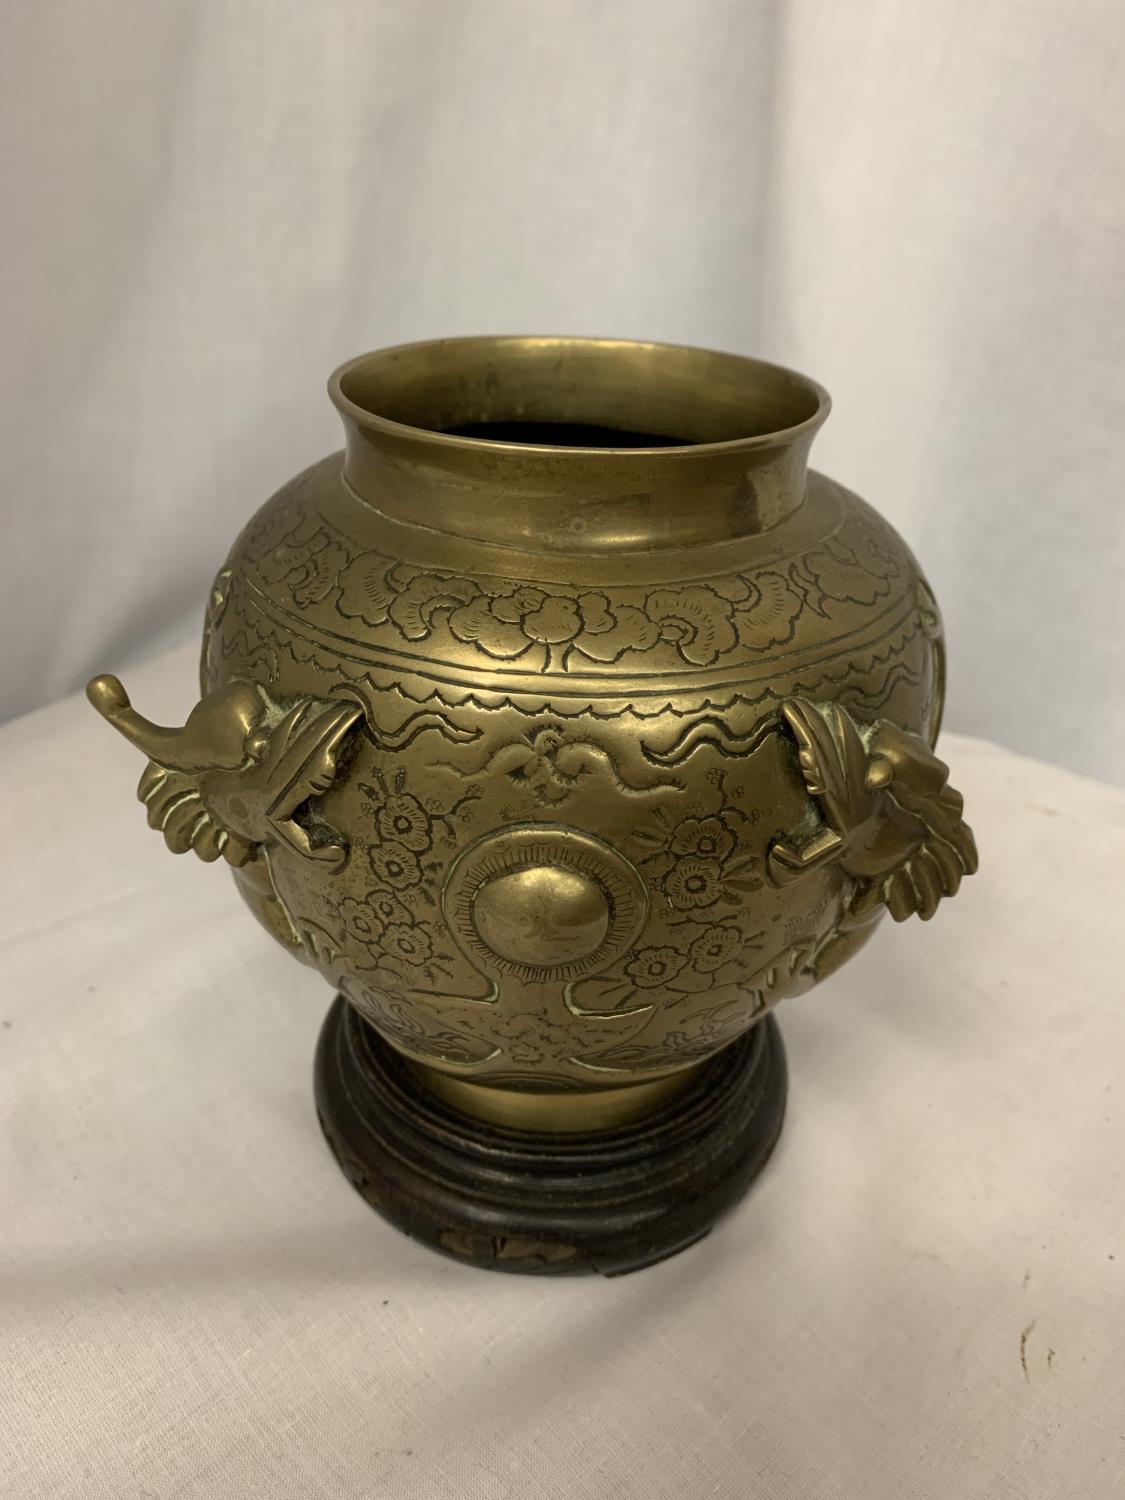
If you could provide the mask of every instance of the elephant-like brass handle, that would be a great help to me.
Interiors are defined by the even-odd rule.
[[[963,798],[948,782],[948,769],[923,740],[882,719],[861,727],[839,703],[815,703],[795,697],[782,704],[783,716],[798,745],[800,769],[809,795],[818,803],[823,817],[818,826],[774,843],[769,852],[769,873],[775,884],[784,885],[835,860],[854,882],[847,920],[854,927],[873,919],[884,904],[897,922],[917,913],[924,921],[933,915],[942,897],[956,894],[963,877],[977,869],[977,853],[972,831],[963,820]]]
[[[102,716],[150,759],[138,786],[138,798],[147,805],[149,826],[160,829],[170,850],[180,854],[192,848],[204,862],[224,858],[235,868],[280,845],[310,860],[339,866],[347,855],[346,839],[319,817],[310,816],[310,802],[327,791],[337,777],[344,741],[363,716],[363,708],[354,700],[301,698],[286,707],[277,703],[257,684],[236,680],[207,694],[193,709],[182,729],[155,725],[134,710],[120,681],[113,675],[96,676],[87,686],[87,697]]]

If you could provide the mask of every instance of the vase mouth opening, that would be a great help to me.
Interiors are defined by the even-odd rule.
[[[329,380],[329,395],[346,420],[371,436],[406,437],[447,450],[590,455],[612,462],[613,455],[698,454],[783,447],[811,437],[827,416],[831,400],[819,384],[786,368],[747,357],[686,346],[588,338],[504,336],[448,339],[403,345],[359,356],[340,367]]]

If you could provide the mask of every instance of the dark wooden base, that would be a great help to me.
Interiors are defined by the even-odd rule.
[[[705,1237],[721,1214],[738,1201],[764,1166],[780,1133],[788,1085],[780,1032],[770,1016],[711,1060],[681,1095],[641,1122],[603,1133],[556,1135],[516,1131],[477,1121],[430,1096],[400,1058],[340,996],[322,1027],[315,1064],[316,1101],[322,1129],[344,1173],[372,1207],[412,1237],[459,1260],[481,1267],[534,1274],[622,1274],[657,1263]]]

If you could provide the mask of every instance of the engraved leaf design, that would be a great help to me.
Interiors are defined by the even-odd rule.
[[[246,785],[256,790],[260,787],[267,800],[268,814],[271,818],[286,817],[294,805],[326,792],[336,779],[340,752],[346,735],[362,715],[361,705],[346,699],[327,703],[321,700],[301,699],[289,710],[270,734],[258,770],[245,772]]]

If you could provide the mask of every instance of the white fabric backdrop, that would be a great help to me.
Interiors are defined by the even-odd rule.
[[[184,630],[242,518],[296,469],[339,443],[322,380],[344,356],[399,339],[478,331],[579,331],[677,339],[755,352],[800,365],[829,384],[838,404],[813,460],[870,497],[917,546],[948,616],[952,661],[950,724],[1084,770],[1125,781],[1125,642],[1120,621],[1125,531],[1118,491],[1125,413],[1125,9],[1115,0],[692,0],[316,0],[43,0],[5,8],[0,68],[2,199],[7,214],[0,338],[5,581],[0,618],[0,714],[28,709]]]

